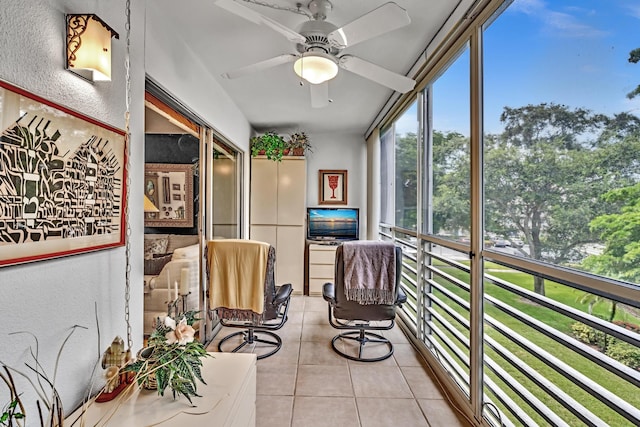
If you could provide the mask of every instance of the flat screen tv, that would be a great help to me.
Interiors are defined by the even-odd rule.
[[[350,240],[357,240],[359,237],[359,208],[307,208],[307,239],[323,241],[324,240],[335,240],[339,241]]]

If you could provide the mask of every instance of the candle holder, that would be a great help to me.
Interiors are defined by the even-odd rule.
[[[191,294],[190,290],[189,292],[185,294],[181,294],[180,297],[182,304],[182,313],[185,313],[187,310],[187,296]]]

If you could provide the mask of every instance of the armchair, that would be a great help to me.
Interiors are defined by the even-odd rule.
[[[199,310],[200,265],[199,256],[200,251],[198,243],[184,247],[176,248],[173,252],[160,258],[150,259],[145,260],[144,293],[144,333],[149,334],[154,330],[157,319],[167,315],[168,301],[175,299],[174,288],[176,281],[179,285],[185,277],[188,282],[186,287],[189,291],[188,295],[182,297],[178,308],[182,311]],[[185,276],[183,270],[187,272]]]
[[[272,331],[282,328],[286,322],[292,287],[290,283],[276,287],[274,275],[275,259],[275,249],[267,243],[247,240],[226,239],[209,241],[206,248],[208,293],[210,305],[218,316],[223,326],[244,329],[224,337],[218,344],[218,350],[223,352],[223,346],[229,343],[237,337],[241,338],[240,343],[228,351],[236,353],[249,344],[259,353],[256,343],[264,344],[268,350],[257,355],[258,359],[266,358],[276,353],[282,346],[282,339]]]
[[[391,330],[395,324],[395,311],[397,307],[406,302],[407,298],[401,287],[402,250],[391,243],[359,241],[345,243],[337,248],[335,266],[335,283],[326,283],[323,287],[323,297],[328,303],[329,322],[335,329],[351,331],[341,333],[332,339],[332,349],[341,356],[351,360],[367,362],[381,361],[390,357],[394,353],[393,344],[383,336],[372,331]],[[366,357],[363,353],[367,343],[377,343],[387,346],[387,351],[384,355],[376,357]],[[345,266],[352,267],[357,261],[354,251],[364,251],[365,257],[358,260],[367,262],[363,265],[365,271],[363,275],[353,275],[353,268],[347,270],[347,278],[345,278]],[[336,344],[338,340],[355,341],[358,346],[357,357],[338,348]],[[348,283],[353,279],[363,278],[373,279],[376,284]],[[347,257],[345,257],[345,245],[354,245],[347,249]],[[375,287],[383,290],[380,292],[374,291]],[[345,287],[351,291],[345,293]]]

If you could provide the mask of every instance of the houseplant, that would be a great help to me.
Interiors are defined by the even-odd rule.
[[[250,140],[251,153],[253,157],[264,154],[269,160],[280,161],[284,154],[284,150],[288,147],[283,137],[279,135],[274,131],[270,131],[258,136],[252,137]]]
[[[139,385],[151,388],[155,385],[159,395],[164,395],[164,391],[168,387],[172,388],[174,398],[180,394],[184,396],[191,402],[191,397],[198,396],[196,379],[206,384],[201,375],[202,358],[209,356],[202,344],[194,339],[195,330],[192,326],[197,319],[195,311],[189,311],[180,315],[177,321],[168,315],[163,322],[159,322],[148,341],[148,345],[139,352],[137,360],[124,368],[123,372],[134,372]]]
[[[304,156],[308,152],[312,152],[312,147],[310,143],[308,135],[303,131],[302,131],[291,134],[289,138],[288,145],[292,151],[292,155],[297,156]]]

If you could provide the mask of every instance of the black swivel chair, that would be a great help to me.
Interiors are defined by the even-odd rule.
[[[397,307],[406,302],[407,298],[400,285],[401,281],[402,251],[400,247],[395,247],[395,302],[389,305],[383,304],[370,304],[364,305],[354,301],[347,300],[344,289],[344,264],[345,264],[343,247],[339,246],[336,251],[335,272],[335,283],[326,283],[323,288],[323,297],[329,304],[329,322],[336,329],[351,331],[341,333],[333,338],[332,343],[333,350],[341,356],[351,360],[370,362],[385,360],[393,354],[393,344],[383,336],[372,331],[391,330],[395,324],[395,312]],[[384,355],[376,357],[366,357],[363,353],[367,343],[375,343],[386,345],[388,351]],[[336,344],[338,340],[350,340],[359,343],[358,356],[353,356],[339,349]],[[374,326],[371,322],[376,322]]]
[[[242,328],[243,330],[231,334],[223,338],[218,345],[218,350],[224,353],[223,346],[235,337],[242,336],[241,342],[233,348],[225,350],[229,352],[238,352],[246,346],[258,343],[265,344],[267,348],[274,347],[269,351],[257,354],[257,359],[263,359],[276,353],[282,346],[282,339],[273,332],[283,327],[286,321],[292,289],[292,284],[284,284],[280,286],[275,286],[274,270],[275,264],[275,247],[269,246],[264,287],[264,311],[256,316],[251,314],[251,320],[241,320],[233,311],[224,308],[214,309],[218,315],[222,326],[236,328]],[[214,247],[210,244],[206,248],[207,270],[207,275],[209,286],[209,292],[211,292],[210,255]],[[222,244],[234,242],[230,240],[221,240]],[[248,245],[251,241],[245,241]],[[269,337],[273,339],[264,339]]]

